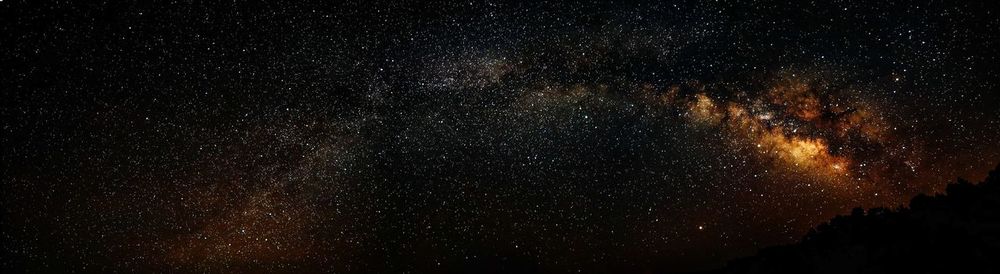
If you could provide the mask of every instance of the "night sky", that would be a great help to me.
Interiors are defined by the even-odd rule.
[[[930,1],[922,3],[870,1],[794,1],[790,4],[749,1],[558,3],[343,1],[304,4],[232,1],[133,3],[0,0],[0,88],[2,95],[2,268],[47,271],[182,271],[431,272],[454,271],[632,272],[709,270],[764,247],[798,241],[812,226],[857,207],[899,207],[919,193],[935,194],[956,177],[979,181],[1000,161],[1000,14],[991,1]]]

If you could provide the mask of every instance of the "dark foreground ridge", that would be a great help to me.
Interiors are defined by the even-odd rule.
[[[893,210],[882,208],[871,209],[866,212],[860,208],[855,208],[850,216],[839,216],[811,230],[800,243],[763,249],[757,255],[732,261],[727,266],[715,273],[1000,273],[1000,165],[982,183],[974,184],[962,179],[948,186],[945,193],[931,197],[922,194],[912,199],[908,208]]]

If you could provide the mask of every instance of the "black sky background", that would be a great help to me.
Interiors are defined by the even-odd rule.
[[[682,271],[713,268],[765,246],[796,241],[814,224],[859,206],[899,206],[915,194],[939,192],[954,176],[981,180],[1000,158],[1000,95],[997,91],[1000,19],[992,2],[858,2],[828,1],[785,3],[745,1],[618,3],[383,2],[343,1],[324,3],[236,2],[34,2],[0,1],[0,74],[2,94],[4,269],[201,270],[239,269],[281,271],[370,272],[490,269],[500,272],[538,270],[547,272]],[[839,184],[841,179],[817,178],[777,158],[752,152],[752,144],[723,128],[697,125],[684,107],[657,105],[644,100],[644,89],[659,97],[677,85],[682,95],[707,94],[716,102],[752,102],[788,79],[802,79],[822,94],[850,94],[830,101],[853,104],[879,118],[888,137],[840,136],[790,116],[784,121],[812,132],[787,135],[826,140],[823,153],[849,158],[858,186]],[[781,114],[781,105],[767,105]]]

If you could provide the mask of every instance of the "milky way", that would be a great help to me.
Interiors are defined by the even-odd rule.
[[[0,24],[3,90],[3,227],[4,269],[230,272],[425,272],[495,270],[499,272],[617,272],[708,270],[767,246],[795,242],[816,224],[857,207],[898,207],[919,193],[937,193],[956,176],[978,181],[1000,160],[1000,44],[1000,21],[995,8],[985,3],[794,3],[689,2],[636,4],[507,4],[485,1],[454,3],[342,3],[324,4],[178,3],[120,5],[0,2]]]

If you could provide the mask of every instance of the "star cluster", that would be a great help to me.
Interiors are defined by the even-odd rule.
[[[793,242],[818,223],[857,207],[900,206],[918,193],[937,193],[955,176],[977,181],[1000,160],[1000,44],[1000,21],[989,3],[910,3],[719,1],[628,3],[550,3],[343,1],[332,3],[148,3],[122,4],[4,1],[0,3],[0,65],[5,100],[2,112],[3,226],[4,269],[229,272],[505,272],[627,272],[704,270],[767,246]]]

